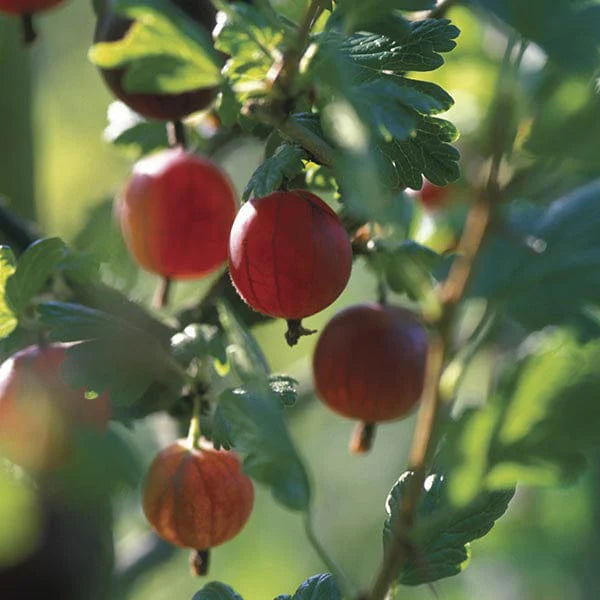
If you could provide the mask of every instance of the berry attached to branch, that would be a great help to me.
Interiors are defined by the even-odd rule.
[[[229,241],[229,267],[232,280],[240,296],[254,309],[266,315],[296,321],[319,312],[333,302],[345,288],[351,273],[352,259],[351,245],[347,233],[335,212],[317,196],[305,190],[276,191],[264,197],[250,200],[240,210],[233,225]]]
[[[236,212],[236,197],[234,189],[228,177],[215,163],[175,147],[143,159],[135,165],[133,172],[122,193],[117,199],[116,212],[126,243],[132,255],[143,268],[171,279],[184,279],[197,278],[207,274],[224,264],[227,258],[227,238]]]
[[[212,446],[200,444],[199,448],[194,448],[185,440],[179,440],[159,453],[150,467],[143,490],[143,509],[148,520],[157,533],[165,540],[177,546],[190,548],[201,551],[217,546],[236,536],[245,525],[252,511],[254,496],[253,482],[241,471],[240,462],[234,453],[222,450],[214,450]]]
[[[396,419],[406,416],[417,403],[423,388],[427,348],[427,337],[425,331],[414,315],[406,309],[372,303],[366,303],[352,306],[338,313],[324,328],[318,340],[313,359],[313,370],[316,389],[321,399],[334,411],[344,416],[360,420],[368,424]]]

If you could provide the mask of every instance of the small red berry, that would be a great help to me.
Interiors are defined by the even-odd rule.
[[[0,0],[0,12],[9,14],[22,15],[31,14],[49,9],[64,1],[62,0]]]
[[[301,319],[316,313],[328,306],[342,293],[349,279],[352,263],[352,251],[348,236],[336,213],[316,195],[304,190],[274,192],[264,197],[250,200],[241,208],[232,227],[229,242],[229,267],[232,280],[239,294],[252,308],[266,315],[293,320]]]
[[[425,208],[429,210],[434,210],[443,207],[448,202],[449,196],[449,190],[447,186],[438,186],[425,179],[421,189],[418,194],[421,201]]]
[[[160,536],[174,545],[200,550],[211,548],[221,544],[236,536],[247,522],[253,508],[254,492],[252,481],[242,472],[238,458],[231,452],[205,447],[196,450],[189,447],[186,440],[179,440],[159,453],[150,467],[143,490],[143,508],[148,521]]]
[[[236,197],[234,189],[228,177],[215,163],[178,148],[163,151],[143,159],[136,164],[123,192],[117,199],[116,212],[125,240],[133,256],[142,267],[165,277],[182,279],[200,277],[212,271],[224,263],[227,258],[227,240],[236,210]]]
[[[333,410],[341,415],[372,423],[391,420],[405,416],[419,400],[423,386],[427,347],[427,337],[423,328],[411,312],[403,308],[367,303],[352,306],[336,314],[323,329],[316,346],[313,359],[313,370],[316,389],[321,399]]]
[[[57,344],[40,347],[31,346],[11,356],[0,366],[0,450],[10,459],[27,468],[46,469],[59,464],[68,450],[70,432],[75,427],[88,427],[101,431],[106,429],[110,415],[110,401],[107,392],[94,399],[85,398],[85,390],[72,388],[61,379],[61,366],[66,357],[66,351],[72,344]]]
[[[207,108],[215,97],[218,91],[217,87],[200,88],[186,92],[169,94],[165,93],[138,93],[126,91],[122,84],[126,69],[120,68],[113,69],[99,69],[107,85],[116,96],[133,110],[146,118],[158,120],[178,120],[194,112]],[[125,36],[134,22],[110,12],[99,15],[94,35],[94,43],[118,41]],[[175,4],[192,20],[201,26],[210,34],[216,23],[216,12],[210,0],[174,0]]]

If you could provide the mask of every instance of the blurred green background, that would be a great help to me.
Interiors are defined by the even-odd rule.
[[[132,162],[103,139],[107,107],[112,100],[87,56],[95,21],[89,2],[72,2],[38,18],[40,38],[31,50],[21,50],[15,20],[1,20],[3,45],[0,54],[0,190],[14,210],[36,221],[45,235],[59,235],[68,241],[76,238],[93,208],[113,196],[122,184]],[[292,350],[283,341],[284,323],[278,322],[256,328],[255,333],[275,372],[286,372],[300,380],[302,399],[288,414],[292,435],[312,475],[316,529],[323,544],[359,585],[367,586],[381,557],[381,536],[386,495],[405,466],[413,419],[379,427],[374,450],[368,456],[351,456],[346,447],[354,424],[331,414],[312,396],[309,358],[316,339],[306,338]],[[519,489],[508,511],[488,536],[472,544],[472,562],[464,574],[435,584],[439,597],[446,600],[583,600],[600,598],[600,548],[600,459],[583,480],[568,488],[548,490]],[[259,488],[255,509],[242,535],[213,552],[210,578],[230,583],[246,600],[270,599],[281,593],[292,593],[307,576],[327,570],[306,540],[300,516],[279,507],[265,490]],[[483,161],[477,154],[481,124],[492,96],[498,63],[506,46],[503,36],[462,8],[450,13],[462,31],[457,51],[448,54],[446,67],[429,75],[453,95],[457,103],[448,116],[461,130],[465,178],[477,182]],[[177,551],[173,557],[137,577],[127,597],[137,600],[186,600],[201,586],[202,581],[189,576],[186,551]],[[118,498],[115,537],[117,566],[126,565],[150,532],[139,506],[138,493]],[[156,448],[168,444],[177,434],[165,417],[154,417],[138,424],[130,436],[146,465],[152,460]],[[375,297],[375,282],[359,260],[355,267],[350,286],[338,301],[326,311],[310,319],[309,326],[318,328],[343,305]],[[225,150],[219,156],[240,191],[260,158],[260,146],[250,142]],[[137,272],[130,278],[117,283],[133,298],[148,306],[155,280]],[[176,306],[200,297],[208,282],[176,286]],[[525,56],[524,68],[535,72],[545,61],[541,51],[531,48]],[[432,598],[432,591],[426,587],[418,589],[402,588],[397,597],[405,599]],[[484,364],[474,368],[465,392],[476,395]],[[570,91],[568,102],[575,102],[577,94]]]

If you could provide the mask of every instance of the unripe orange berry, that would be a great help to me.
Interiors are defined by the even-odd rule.
[[[236,193],[227,175],[212,161],[173,147],[138,161],[122,194],[117,198],[116,214],[129,250],[140,265],[146,269],[166,277],[180,279],[201,277],[225,263],[227,256],[227,240],[236,210]]]
[[[391,420],[405,416],[419,400],[423,386],[427,347],[427,338],[424,329],[411,312],[403,308],[366,303],[352,306],[336,314],[322,331],[316,346],[313,359],[314,381],[318,395],[333,410],[341,415],[372,423]]]
[[[234,453],[223,450],[215,450],[209,446],[198,449],[189,448],[186,440],[179,440],[159,453],[154,460],[147,475],[143,492],[143,509],[148,520],[157,533],[165,540],[175,545],[200,550],[211,548],[220,545],[237,535],[246,523],[252,511],[254,496],[253,482],[241,471],[240,462]]]
[[[0,366],[0,451],[13,461],[27,468],[44,469],[58,466],[68,451],[70,434],[74,427],[86,427],[101,431],[106,430],[110,414],[110,402],[107,392],[94,399],[85,398],[85,390],[72,388],[62,380],[60,370],[66,355],[66,350],[71,344],[57,344],[40,347],[32,346],[14,354]]]
[[[348,236],[336,213],[316,195],[304,190],[274,192],[264,197],[250,200],[239,211],[232,228],[229,241],[229,268],[232,280],[239,294],[252,308],[266,315],[288,319],[301,319],[316,313],[328,306],[342,293],[349,279],[352,265],[352,251]]]

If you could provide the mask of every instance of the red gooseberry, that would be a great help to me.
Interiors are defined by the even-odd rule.
[[[432,210],[443,207],[447,203],[449,196],[449,190],[447,186],[438,186],[425,179],[421,189],[417,194],[425,208]]]
[[[44,346],[31,346],[11,356],[0,366],[0,451],[11,460],[27,468],[38,469],[50,468],[60,463],[68,449],[70,432],[75,427],[86,427],[101,431],[106,429],[110,415],[110,401],[107,392],[93,399],[86,397],[85,390],[71,388],[61,377],[61,366],[66,357],[66,351],[72,344],[55,343]]]
[[[336,213],[316,195],[304,190],[276,191],[264,197],[251,199],[239,211],[232,227],[229,242],[229,268],[232,281],[239,294],[252,308],[266,315],[296,320],[315,314],[333,302],[345,288],[351,272],[352,252],[348,236]]]
[[[0,12],[17,15],[26,15],[50,9],[64,0],[0,0]]]
[[[370,423],[392,420],[405,416],[417,403],[422,392],[427,350],[427,339],[425,331],[414,315],[406,309],[373,303],[366,303],[348,307],[334,316],[321,332],[313,357],[313,369],[315,386],[319,396],[331,409],[342,415]]]
[[[107,85],[114,94],[134,111],[149,119],[162,120],[178,120],[192,113],[206,108],[216,96],[218,87],[201,88],[181,93],[139,93],[126,91],[123,85],[125,69],[121,68],[114,69],[100,69],[103,78]],[[98,18],[94,35],[94,42],[112,42],[117,41],[124,37],[135,22],[110,12],[106,12]],[[210,0],[174,0],[175,4],[186,13],[186,15],[210,33],[216,24],[216,11]]]
[[[214,450],[210,445],[202,445],[199,449],[191,448],[186,440],[179,440],[160,452],[151,465],[145,481],[143,492],[143,509],[150,524],[163,539],[175,545],[200,550],[208,549],[224,543],[237,535],[246,523],[251,513],[254,499],[254,490],[252,482],[241,470],[240,462],[234,453],[223,450]]]
[[[224,263],[227,257],[227,239],[236,211],[236,193],[227,175],[213,162],[178,148],[163,150],[137,162],[123,192],[117,198],[116,213],[126,242],[131,253],[140,265],[150,271],[168,278],[182,279],[200,277],[212,271]]]

